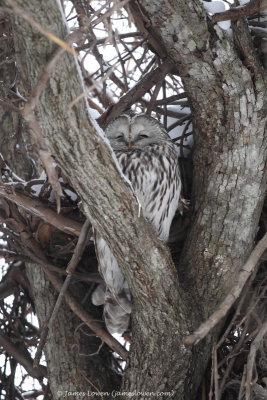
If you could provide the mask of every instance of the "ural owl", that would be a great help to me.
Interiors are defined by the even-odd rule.
[[[116,155],[124,175],[130,180],[134,191],[141,205],[144,217],[151,223],[159,239],[167,242],[171,223],[178,206],[181,188],[181,182],[176,149],[163,127],[154,118],[141,114],[136,116],[123,115],[109,123],[106,129],[106,135]],[[107,328],[111,334],[116,333],[122,334],[128,327],[131,310],[131,297],[128,285],[116,261],[107,244],[98,233],[95,233],[95,246],[99,264],[99,270],[106,284],[100,284],[93,293],[92,298],[93,304],[98,305],[104,304],[104,317]]]

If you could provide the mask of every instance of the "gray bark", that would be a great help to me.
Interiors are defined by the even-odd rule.
[[[221,299],[230,289],[238,272],[250,253],[258,227],[258,223],[266,188],[266,74],[258,62],[252,45],[248,29],[242,21],[234,27],[235,43],[217,26],[211,26],[200,3],[193,1],[142,1],[138,2],[152,38],[157,37],[162,47],[175,63],[181,76],[193,110],[195,139],[193,199],[194,213],[190,232],[187,239],[179,269],[181,284],[190,294],[192,310],[198,309],[202,320],[212,313]],[[194,379],[189,378],[188,391],[184,398],[191,398],[190,393],[198,381],[196,366]],[[201,366],[205,361],[205,355],[196,354],[195,360],[201,372]],[[192,325],[196,327],[197,321],[191,320]]]
[[[114,164],[110,150],[97,133],[82,101],[70,108],[69,104],[83,92],[80,76],[72,56],[65,54],[60,61],[41,98],[37,112],[44,135],[52,153],[82,200],[84,212],[108,243],[118,260],[128,280],[134,299],[133,328],[133,341],[130,357],[122,390],[144,392],[174,392],[175,399],[193,399],[209,355],[211,337],[194,349],[185,348],[181,338],[212,312],[218,303],[233,284],[233,278],[247,257],[253,244],[266,185],[266,142],[264,138],[266,119],[266,96],[263,72],[253,57],[250,69],[242,62],[239,49],[219,30],[207,24],[204,10],[198,2],[166,1],[140,1],[143,13],[150,22],[150,28],[178,67],[190,99],[194,115],[196,149],[194,157],[194,216],[179,271],[181,279],[180,285],[168,252],[164,245],[158,241],[144,219],[138,215],[136,200]],[[18,57],[18,65],[23,85],[21,91],[26,96],[30,93],[55,46],[26,23],[16,17],[14,23],[14,31],[17,54],[23,54],[23,58]],[[21,1],[17,3],[31,12],[37,11],[38,21],[63,39],[67,35],[62,17],[52,0],[43,4],[36,0]],[[144,398],[137,395],[132,398]]]
[[[27,135],[27,140],[25,140],[25,132],[23,138],[22,131],[22,119],[19,115],[15,113],[0,107],[0,124],[1,128],[0,143],[0,151],[4,156],[6,161],[11,168],[16,166],[16,173],[26,180],[29,180],[34,174],[34,166],[29,156],[28,150],[30,147],[30,142]],[[12,90],[16,81],[16,75],[15,60],[13,56],[14,50],[11,45],[12,41],[12,37],[10,34],[10,40],[1,40],[0,50],[2,54],[5,54],[6,58],[13,59],[13,62],[2,63],[0,70],[0,99],[6,101],[14,98],[15,94]]]

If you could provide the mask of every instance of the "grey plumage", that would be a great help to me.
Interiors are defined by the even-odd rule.
[[[159,239],[166,241],[169,235],[170,226],[179,202],[181,187],[181,182],[176,149],[163,127],[154,119],[145,115],[141,114],[136,116],[124,115],[110,122],[106,129],[106,134],[116,155],[124,175],[130,180],[134,191],[141,205],[144,217],[151,223]],[[105,282],[97,287],[92,296],[92,300],[95,305],[104,304],[104,316],[107,328],[110,333],[123,333],[128,327],[131,310],[131,297],[128,285],[116,261],[107,244],[98,233],[95,233],[95,246],[99,264],[99,270]]]

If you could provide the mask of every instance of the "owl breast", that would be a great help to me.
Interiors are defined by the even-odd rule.
[[[170,226],[178,205],[180,195],[181,185],[179,169],[177,161],[177,154],[171,143],[152,144],[143,148],[142,150],[134,150],[126,152],[116,152],[118,160],[123,172],[132,184],[135,193],[141,205],[144,217],[151,223],[158,237],[162,240],[168,240]]]

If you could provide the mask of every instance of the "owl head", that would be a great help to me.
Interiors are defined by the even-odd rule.
[[[169,141],[170,139],[163,126],[155,119],[149,116],[143,114],[135,115],[134,116],[125,114],[110,122],[106,127],[105,131],[113,149],[125,151],[130,150],[141,149],[148,145]]]

